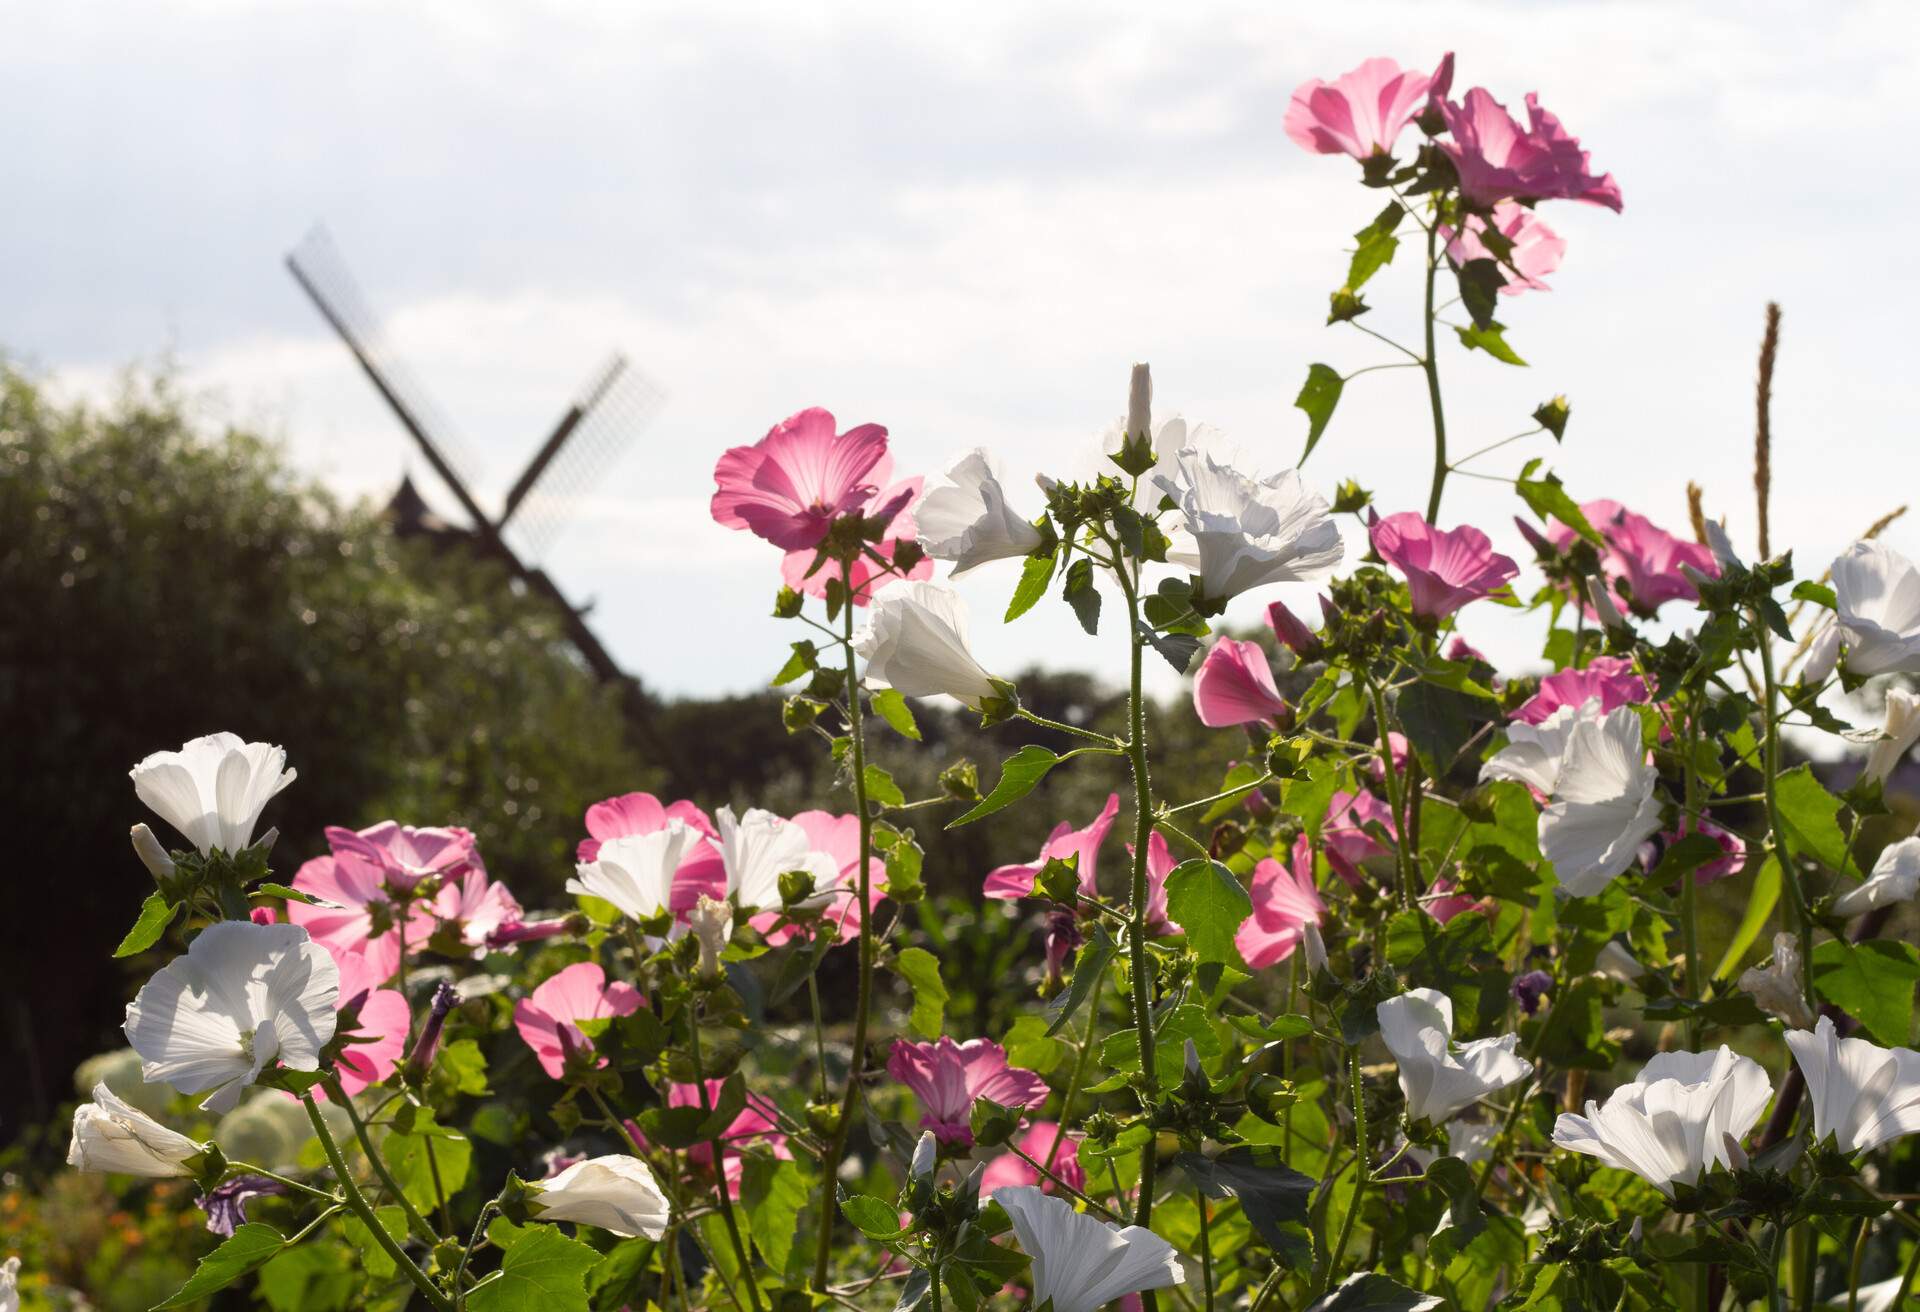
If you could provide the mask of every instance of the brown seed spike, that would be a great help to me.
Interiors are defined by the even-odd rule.
[[[1754,479],[1757,500],[1759,560],[1771,559],[1769,525],[1771,431],[1770,412],[1771,391],[1778,346],[1781,309],[1777,302],[1768,302],[1766,309],[1766,321],[1759,361],[1756,402],[1757,406]]]

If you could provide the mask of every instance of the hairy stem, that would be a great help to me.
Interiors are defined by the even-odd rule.
[[[375,1241],[408,1279],[438,1312],[454,1312],[454,1304],[413,1261],[399,1244],[387,1231],[361,1193],[310,1092],[300,1095],[310,1121],[332,1168],[340,1181],[346,1205],[366,1227]],[[429,1242],[438,1242],[435,1235]]]
[[[1445,419],[1437,361],[1435,294],[1438,263],[1437,223],[1427,229],[1427,259],[1425,283],[1425,347],[1421,362],[1427,381],[1435,445],[1434,467],[1426,516],[1429,523],[1437,524],[1444,484],[1449,471]]]
[[[720,1134],[716,1133],[708,1141],[717,1202],[753,1308],[757,1312],[761,1307],[761,1298],[751,1256],[744,1241],[736,1218],[724,1168],[724,1144]],[[702,1063],[697,1006],[689,1020],[689,1046],[701,1110],[710,1118],[713,1110]]]

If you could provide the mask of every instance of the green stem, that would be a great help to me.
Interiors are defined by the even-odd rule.
[[[1350,1051],[1350,1070],[1356,1146],[1355,1168],[1356,1176],[1348,1210],[1344,1217],[1338,1240],[1328,1249],[1324,1273],[1316,1288],[1316,1295],[1323,1295],[1333,1283],[1338,1265],[1346,1250],[1364,1200],[1364,1194],[1370,1179],[1369,1149],[1359,1048],[1355,1046]]]
[[[809,971],[807,982],[815,1038],[817,1074],[817,1100],[824,1102],[828,1094],[824,1029],[817,979],[817,971]]]
[[[1437,223],[1427,229],[1427,259],[1425,283],[1425,347],[1421,362],[1427,380],[1435,445],[1434,468],[1426,517],[1429,523],[1437,524],[1444,484],[1449,471],[1444,410],[1437,362],[1435,328],[1435,291],[1438,268]]]
[[[1153,982],[1146,947],[1146,921],[1149,899],[1148,855],[1153,823],[1143,688],[1143,660],[1145,645],[1141,632],[1137,580],[1124,569],[1116,571],[1128,603],[1130,655],[1129,726],[1128,754],[1132,770],[1136,819],[1132,874],[1128,941],[1133,1018],[1141,1064],[1143,1110],[1151,1114],[1158,1091],[1151,1007]],[[1146,1228],[1151,1220],[1157,1159],[1157,1135],[1151,1134],[1142,1149],[1135,1224]]]
[[[1024,708],[1020,708],[1015,711],[1016,716],[1042,727],[1086,739],[1108,747],[1121,747],[1120,743],[1117,739],[1067,723],[1038,715]]]
[[[861,1086],[866,1054],[875,957],[870,896],[871,818],[866,791],[862,708],[856,655],[853,649],[853,606],[845,606],[842,642],[847,662],[847,696],[853,784],[858,822],[857,896],[861,914],[858,935],[858,977],[852,1054],[840,1113],[821,1163],[823,1180],[813,1279],[815,1293],[826,1292],[837,1206],[833,1181],[844,1152]],[[851,563],[846,566],[847,587],[851,593]]]
[[[345,1093],[338,1077],[331,1077],[323,1084],[330,1101],[343,1108],[374,1173],[405,1213],[411,1231],[430,1246],[440,1237],[402,1190],[372,1143],[368,1130],[351,1099]]]
[[[337,1195],[307,1185],[261,1167],[238,1161],[229,1161],[227,1170],[221,1179],[226,1180],[243,1175],[251,1175],[266,1178],[291,1190],[315,1199],[335,1203],[340,1201]]]
[[[438,1312],[455,1312],[454,1304],[413,1261],[380,1221],[360,1191],[309,1090],[300,1095],[310,1121],[330,1164],[341,1184],[346,1205],[364,1224],[376,1242]],[[438,1236],[433,1236],[428,1243],[437,1242]]]
[[[465,1306],[464,1276],[471,1258],[484,1236],[486,1222],[499,1205],[496,1199],[487,1202],[478,1213],[468,1242],[462,1252],[453,1277],[453,1284],[456,1312]]]
[[[1681,904],[1683,944],[1686,959],[1685,982],[1688,998],[1700,1001],[1702,985],[1699,956],[1696,879],[1693,871],[1687,871],[1682,877]],[[1681,820],[1682,836],[1695,832],[1694,814],[1698,809],[1698,782],[1696,768],[1697,722],[1690,699],[1688,707],[1684,743],[1685,757],[1683,764],[1685,812]],[[1697,1050],[1699,1042],[1699,1021],[1696,1013],[1690,1011],[1687,1022],[1688,1047]]]
[[[1920,1274],[1920,1241],[1916,1241],[1890,1306],[1904,1309],[1909,1292],[1914,1285],[1916,1274]]]
[[[1394,846],[1396,873],[1399,886],[1398,901],[1403,909],[1411,909],[1414,904],[1413,878],[1407,853],[1406,827],[1399,776],[1392,758],[1389,721],[1383,692],[1374,680],[1367,676],[1365,681],[1372,702],[1380,744],[1380,754],[1391,813],[1396,827]]]
[[[1769,832],[1769,845],[1781,865],[1783,883],[1788,890],[1800,942],[1803,995],[1810,1013],[1816,1011],[1818,1006],[1811,975],[1813,926],[1800,880],[1800,873],[1786,847],[1777,791],[1779,768],[1779,723],[1777,711],[1777,685],[1774,672],[1770,638],[1756,616],[1752,618],[1760,637],[1758,645],[1764,690],[1764,729],[1763,788]]]
[[[1091,1062],[1094,1036],[1099,1016],[1099,1009],[1105,982],[1105,971],[1096,980],[1087,1003],[1088,1019],[1057,1121],[1055,1138],[1046,1158],[1046,1167],[1051,1169],[1063,1146],[1078,1095]]]
[[[716,1134],[708,1141],[719,1209],[742,1273],[752,1307],[759,1312],[761,1299],[751,1257],[742,1238],[726,1181],[724,1147],[721,1136]],[[697,1005],[690,1016],[689,1045],[701,1110],[710,1119],[713,1110],[704,1074],[699,1033],[699,1015]]]
[[[1201,1252],[1205,1312],[1213,1312],[1215,1302],[1213,1265],[1210,1243],[1210,1222],[1208,1201],[1203,1190],[1196,1188],[1195,1199],[1199,1217],[1199,1244]]]

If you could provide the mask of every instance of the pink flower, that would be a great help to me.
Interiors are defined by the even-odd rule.
[[[821,920],[840,941],[855,938],[864,919],[858,895],[859,817],[853,814],[836,815],[819,809],[797,813],[791,820],[806,833],[810,848],[830,856],[839,872],[838,882],[829,890],[822,891],[816,884],[816,898],[822,899]],[[784,921],[780,912],[772,911],[751,917],[748,924],[765,935],[768,945],[778,947],[806,933],[804,926]],[[869,911],[884,899],[886,880],[885,862],[869,854]],[[724,897],[724,884],[717,898]]]
[[[1457,886],[1451,878],[1441,877],[1435,879],[1429,886],[1427,892],[1420,900],[1423,907],[1433,919],[1443,925],[1464,912],[1484,909],[1484,904],[1480,900],[1452,893]]]
[[[1167,879],[1178,863],[1174,860],[1166,838],[1156,830],[1149,835],[1147,866],[1148,884],[1147,929],[1156,936],[1182,933],[1167,917]],[[1128,843],[1125,847],[1131,859],[1135,847]]]
[[[825,538],[835,517],[859,510],[874,493],[874,483],[867,480],[886,452],[886,428],[873,424],[862,425],[836,436],[834,415],[822,408],[809,408],[779,423],[758,443],[725,451],[714,469],[718,488],[711,501],[711,516],[723,526],[751,531],[774,545],[790,551],[815,547]]]
[[[1591,699],[1598,699],[1600,713],[1604,714],[1624,705],[1647,702],[1649,695],[1647,684],[1634,671],[1630,659],[1597,655],[1582,669],[1567,669],[1543,678],[1537,693],[1517,709],[1512,718],[1523,723],[1540,725],[1562,706],[1579,706]]]
[[[1696,885],[1705,885],[1742,872],[1746,851],[1744,842],[1740,837],[1709,821],[1701,820],[1696,823],[1696,831],[1714,840],[1724,854],[1695,868],[1694,877]],[[1642,862],[1650,871],[1657,863],[1657,851],[1649,843],[1643,850]],[[1680,841],[1685,836],[1678,830],[1665,832],[1662,836],[1663,845],[1669,846]]]
[[[1697,589],[1680,567],[1687,566],[1713,578],[1721,573],[1709,547],[1678,538],[1642,516],[1607,498],[1583,503],[1581,511],[1609,545],[1602,559],[1602,570],[1615,593],[1637,614],[1650,618],[1668,600],[1698,600]],[[1554,546],[1564,550],[1576,537],[1572,530],[1556,523],[1547,535]]]
[[[1518,567],[1511,558],[1494,552],[1485,533],[1467,524],[1451,530],[1438,530],[1415,512],[1403,512],[1376,520],[1369,529],[1374,550],[1407,578],[1415,615],[1434,620],[1444,618],[1472,601],[1487,597],[1518,575]]]
[[[1330,868],[1352,887],[1359,887],[1364,881],[1363,865],[1384,855],[1389,850],[1364,829],[1365,824],[1378,823],[1391,835],[1396,832],[1393,815],[1387,805],[1365,790],[1356,793],[1338,792],[1332,797],[1322,832],[1323,848]]]
[[[1077,1144],[1083,1136],[1069,1131],[1062,1137],[1061,1127],[1050,1121],[1034,1121],[1015,1140],[1021,1152],[1044,1166],[1070,1189],[1084,1191],[1086,1181],[1085,1172],[1077,1158]],[[1057,1187],[1014,1152],[1008,1151],[993,1159],[982,1174],[980,1188],[982,1199],[989,1197],[995,1189],[1008,1186],[1031,1185],[1051,1193]]]
[[[1320,637],[1310,629],[1280,601],[1276,600],[1267,609],[1268,621],[1278,640],[1303,661],[1316,659],[1324,648]],[[1324,609],[1327,603],[1323,596],[1322,603]]]
[[[559,1079],[565,1072],[567,1046],[592,1052],[593,1042],[573,1023],[579,1020],[624,1016],[639,1010],[642,1000],[638,990],[623,981],[607,982],[603,969],[594,962],[581,962],[561,970],[534,989],[531,995],[517,1002],[514,1013],[515,1026],[549,1076]]]
[[[1328,84],[1315,78],[1301,84],[1294,92],[1282,125],[1288,136],[1307,151],[1324,154],[1345,153],[1363,162],[1374,156],[1390,156],[1401,131],[1426,108],[1432,79],[1428,75],[1400,68],[1394,60],[1376,56]],[[1450,78],[1452,66],[1443,64]]]
[[[358,1003],[358,1021],[351,1033],[372,1037],[373,1042],[352,1042],[344,1046],[335,1068],[344,1091],[350,1098],[391,1076],[404,1055],[411,1019],[410,1008],[403,994],[396,990],[378,988],[384,977],[376,978],[363,956],[352,952],[339,953],[330,949],[340,973],[339,1007],[342,1011]],[[324,1096],[324,1091],[316,1090],[316,1096]]]
[[[1007,865],[992,870],[983,883],[984,896],[1000,900],[1012,900],[1033,895],[1036,879],[1049,860],[1077,857],[1076,871],[1080,890],[1087,895],[1095,894],[1098,850],[1112,826],[1119,807],[1118,795],[1114,792],[1093,822],[1084,829],[1074,830],[1066,820],[1057,825],[1033,862],[1025,865]]]
[[[1453,140],[1440,145],[1453,161],[1464,199],[1479,208],[1489,208],[1504,200],[1575,199],[1621,211],[1621,191],[1610,175],[1592,176],[1588,155],[1553,115],[1539,106],[1535,93],[1526,96],[1530,125],[1525,131],[1486,89],[1475,87],[1466,94],[1464,106],[1446,101],[1441,108]]]
[[[1394,731],[1388,731],[1388,749],[1396,776],[1404,779],[1410,749],[1408,741],[1404,735]],[[1387,762],[1376,753],[1368,767],[1368,772],[1375,781],[1384,783]]]
[[[761,1144],[776,1159],[792,1159],[786,1136],[778,1131],[774,1106],[762,1096],[749,1092],[743,1109],[718,1137],[722,1144],[725,1176],[729,1197],[736,1200],[740,1197],[745,1163],[739,1153],[725,1151],[738,1145]],[[668,1085],[666,1103],[670,1107],[700,1107],[700,1086],[690,1083]],[[710,1144],[702,1142],[685,1149],[688,1162],[710,1178],[712,1170],[712,1150]],[[710,1106],[717,1102],[725,1080],[706,1080],[707,1098]],[[641,1146],[647,1146],[647,1141],[634,1122],[629,1121],[626,1126]]]
[[[1049,1094],[1047,1083],[1036,1072],[1009,1066],[1004,1048],[986,1038],[959,1043],[944,1035],[936,1041],[927,1044],[895,1040],[888,1063],[889,1076],[906,1086],[919,1099],[924,1113],[919,1123],[946,1143],[964,1146],[973,1144],[969,1113],[975,1101],[984,1097],[1009,1108],[1030,1109],[1043,1105]]]
[[[292,888],[337,905],[325,907],[289,900],[286,910],[288,921],[306,929],[310,937],[340,959],[350,955],[362,957],[374,984],[383,983],[397,971],[403,953],[397,920],[398,912],[387,887],[383,868],[353,849],[305,861],[292,880]],[[426,942],[432,931],[432,919],[424,907],[416,904],[409,908],[406,939],[408,951]]]
[[[596,861],[602,843],[616,838],[646,834],[665,829],[669,821],[678,819],[704,836],[688,849],[675,873],[670,906],[676,916],[682,917],[696,906],[701,894],[720,901],[727,896],[727,883],[723,859],[714,843],[718,835],[710,818],[690,801],[680,800],[664,805],[650,793],[633,792],[604,800],[589,807],[584,821],[590,837],[579,842],[576,857],[581,863]]]
[[[1286,704],[1277,690],[1266,654],[1256,643],[1223,637],[1215,643],[1194,675],[1193,700],[1198,719],[1207,727],[1224,727],[1269,721],[1286,710]]]
[[[482,955],[494,936],[507,926],[520,924],[524,911],[505,884],[492,882],[476,852],[462,875],[448,878],[432,903],[433,915],[462,942],[475,949],[477,955]]]
[[[917,475],[875,494],[854,510],[861,516],[890,519],[888,533],[873,549],[890,562],[901,542],[917,539],[918,527],[908,507],[919,498],[925,480]],[[782,561],[782,580],[786,585],[809,596],[826,597],[830,580],[844,580],[844,572],[840,564],[830,561],[813,570],[818,550],[808,548],[789,551]],[[851,576],[852,599],[856,606],[867,606],[878,587],[896,578],[925,579],[933,575],[933,558],[925,555],[904,573],[894,570],[883,570],[865,553],[852,563]],[[869,475],[877,482],[886,479],[891,467],[891,456],[883,456]]]
[[[387,820],[358,832],[340,827],[328,827],[324,833],[336,858],[349,853],[381,869],[390,888],[403,893],[409,891],[429,874],[452,876],[462,872],[474,853],[474,837],[470,831],[457,827],[415,828]]]
[[[1295,841],[1288,866],[1270,857],[1261,860],[1254,869],[1251,891],[1253,913],[1241,926],[1234,939],[1243,958],[1251,968],[1260,969],[1286,960],[1298,947],[1306,924],[1318,925],[1327,910],[1315,887],[1311,846],[1304,834]]]
[[[1500,290],[1502,295],[1515,295],[1527,290],[1551,290],[1544,278],[1557,270],[1566,251],[1566,241],[1530,209],[1512,201],[1502,201],[1492,210],[1492,226],[1512,243],[1508,258],[1501,261],[1481,239],[1488,221],[1471,215],[1459,230],[1441,227],[1441,237],[1447,240],[1447,254],[1461,266],[1475,259],[1495,259],[1507,280]]]
[[[1474,662],[1489,663],[1485,655],[1466,641],[1463,637],[1456,635],[1450,643],[1445,652],[1446,659],[1455,662],[1469,663]]]

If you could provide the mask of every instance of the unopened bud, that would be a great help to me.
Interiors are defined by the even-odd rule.
[[[1609,630],[1626,626],[1624,620],[1604,579],[1598,576],[1589,576],[1586,581],[1586,593],[1588,601],[1602,627]]]
[[[688,914],[688,927],[698,943],[699,953],[697,969],[701,979],[714,979],[722,974],[720,955],[729,942],[733,926],[733,914],[731,903],[701,894],[696,907]]]
[[[1328,958],[1324,941],[1315,922],[1309,921],[1301,927],[1301,947],[1310,973],[1317,973],[1327,968]]]
[[[811,897],[815,891],[815,878],[810,872],[803,870],[792,870],[781,873],[778,879],[778,887],[783,906],[790,909]]]
[[[569,934],[583,934],[589,931],[590,921],[582,914],[576,913],[569,916],[532,922],[509,921],[488,935],[486,946],[497,949]]]
[[[434,1061],[447,1015],[457,1000],[457,993],[450,982],[443,980],[437,985],[430,1003],[429,1011],[413,1050],[407,1061],[407,1075],[410,1080],[417,1082],[425,1078]]]
[[[914,1180],[930,1179],[933,1175],[936,1167],[938,1150],[937,1140],[931,1131],[924,1131],[916,1145],[912,1157],[909,1170],[910,1178]]]
[[[1126,432],[1129,437],[1149,436],[1151,425],[1151,402],[1152,388],[1149,364],[1136,362],[1132,369],[1129,394],[1127,427]]]
[[[146,823],[138,823],[131,828],[130,835],[135,852],[157,883],[163,883],[173,877],[177,866]]]
[[[1201,1063],[1194,1040],[1190,1038],[1185,1041],[1184,1050],[1184,1056],[1185,1072],[1189,1078],[1199,1075],[1201,1071]]]
[[[1723,1132],[1723,1146],[1730,1168],[1737,1171],[1746,1169],[1749,1165],[1749,1157],[1738,1138],[1729,1132]]]

